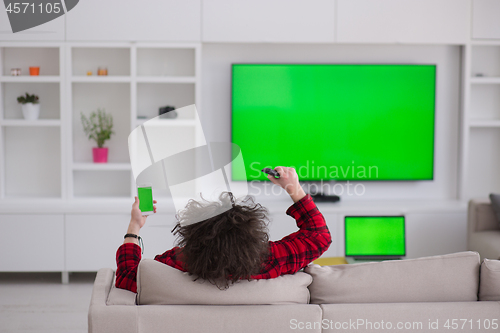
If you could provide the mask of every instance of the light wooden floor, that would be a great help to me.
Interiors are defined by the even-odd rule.
[[[95,273],[76,273],[70,274],[70,283],[65,285],[61,284],[61,273],[0,273],[0,333],[16,332],[27,333],[57,333],[61,332],[74,333],[87,333],[87,316]]]

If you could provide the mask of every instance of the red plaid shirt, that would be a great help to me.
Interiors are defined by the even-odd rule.
[[[300,270],[319,257],[326,251],[331,243],[331,236],[323,216],[314,203],[310,195],[306,196],[288,208],[286,214],[294,218],[300,230],[285,237],[277,242],[269,241],[269,257],[263,264],[260,273],[250,277],[254,279],[268,279],[277,277],[283,274],[292,274]],[[139,263],[141,259],[141,249],[136,243],[125,243],[118,248],[116,255],[117,266],[116,277],[116,287],[129,290],[133,292],[137,292],[136,276]],[[154,258],[158,261],[185,272],[183,261],[179,261],[179,247],[175,247]]]

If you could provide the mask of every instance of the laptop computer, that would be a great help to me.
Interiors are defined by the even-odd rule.
[[[348,263],[371,261],[376,261],[400,259],[406,256],[405,216],[345,216],[344,224],[345,236],[345,256]]]

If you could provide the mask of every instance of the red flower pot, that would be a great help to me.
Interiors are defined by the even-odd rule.
[[[107,163],[108,153],[108,148],[106,147],[101,148],[95,147],[93,149],[93,159],[94,163]]]

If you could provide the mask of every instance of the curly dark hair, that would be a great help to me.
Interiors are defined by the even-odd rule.
[[[268,213],[266,208],[255,202],[253,197],[248,196],[241,200],[235,201],[231,192],[223,192],[219,197],[219,202],[201,202],[190,200],[187,205],[177,216],[178,221],[172,231],[177,237],[177,245],[181,248],[180,257],[189,273],[207,281],[215,285],[220,289],[227,289],[230,284],[242,279],[251,280],[250,276],[259,273],[263,263],[269,256]],[[224,211],[216,216],[209,214],[220,210]],[[206,216],[207,212],[211,217],[204,219],[199,216]]]

